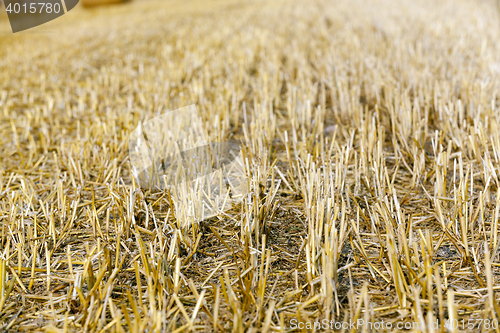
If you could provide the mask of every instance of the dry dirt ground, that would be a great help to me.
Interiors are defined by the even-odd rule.
[[[60,18],[30,31],[12,34],[3,11],[0,20],[0,331],[125,332],[219,331],[248,332],[330,331],[499,331],[500,267],[499,251],[500,167],[500,21],[495,1],[432,0],[246,1],[150,1],[85,10],[79,7]],[[211,139],[240,140],[247,160],[246,178],[251,189],[242,202],[210,219],[186,226],[181,206],[174,207],[168,192],[139,189],[131,178],[126,137],[142,120],[195,103]]]

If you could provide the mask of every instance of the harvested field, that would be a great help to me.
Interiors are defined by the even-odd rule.
[[[58,19],[26,32],[12,34],[2,11],[0,23],[0,331],[93,332],[155,332],[212,331],[255,332],[325,331],[500,332],[500,243],[500,17],[496,1],[364,0],[315,1],[151,0],[85,10],[81,6]],[[240,141],[247,161],[246,176],[250,191],[239,205],[198,223],[185,224],[182,207],[173,207],[169,192],[139,188],[131,177],[127,137],[140,122],[193,103],[197,106],[210,139]]]

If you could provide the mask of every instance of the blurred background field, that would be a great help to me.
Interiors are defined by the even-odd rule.
[[[433,332],[432,323],[439,320],[443,332],[446,319],[473,320],[471,331],[495,331],[494,320],[498,320],[500,184],[500,113],[499,109],[500,81],[500,18],[496,1],[406,1],[402,0],[278,1],[179,1],[137,0],[120,5],[85,9],[80,6],[60,18],[28,31],[12,34],[2,5],[0,24],[0,331],[119,332],[223,331],[244,332],[296,331],[292,321],[375,322],[405,323],[421,322],[423,326],[408,331]],[[174,209],[168,193],[137,188],[130,177],[126,137],[141,121],[194,103],[198,107],[211,140],[240,140],[248,162],[246,179],[251,190],[245,200],[217,217],[184,227],[182,206]]]

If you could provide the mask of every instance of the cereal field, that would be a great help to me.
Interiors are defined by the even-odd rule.
[[[500,10],[494,0],[417,0],[262,1],[208,0],[139,0],[119,5],[75,10],[38,28],[12,35],[2,6],[0,26],[0,332],[39,332],[267,332],[318,331],[499,332],[500,272]],[[131,175],[127,136],[140,124],[168,111],[195,104],[210,139],[239,141],[246,162],[245,181],[250,188],[242,200],[204,221],[186,223],[183,205],[173,205],[169,191],[140,188]]]

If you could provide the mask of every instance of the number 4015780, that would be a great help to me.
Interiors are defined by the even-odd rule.
[[[489,320],[491,319],[470,319],[466,321],[463,319],[461,320],[455,319],[451,321],[448,319],[445,324],[445,327],[451,329],[451,328],[456,329],[460,328],[463,329],[473,329],[477,327],[480,329],[496,329],[499,327],[497,319]]]
[[[53,4],[51,3],[42,3],[44,2],[34,3],[27,4],[27,3],[22,4],[16,3],[9,3],[5,10],[9,13],[22,13],[26,14],[30,13],[34,14],[37,13],[59,13],[61,9],[61,5],[58,3]]]

